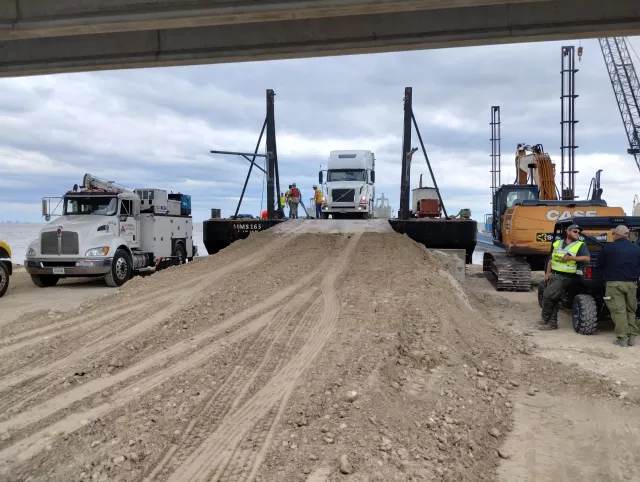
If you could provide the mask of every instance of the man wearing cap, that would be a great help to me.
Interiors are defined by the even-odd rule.
[[[623,347],[635,345],[636,337],[639,331],[636,315],[637,301],[636,296],[638,279],[640,278],[640,247],[629,241],[629,229],[623,225],[619,225],[613,231],[613,242],[605,244],[599,258],[598,266],[601,271],[603,279],[606,283],[605,301],[615,324],[616,339],[613,344]]]
[[[546,330],[557,330],[558,313],[560,300],[569,284],[574,281],[578,273],[578,263],[586,263],[590,261],[590,257],[588,249],[584,242],[579,239],[582,228],[576,224],[572,224],[567,228],[565,240],[558,240],[553,243],[553,250],[545,274],[546,286],[543,294],[542,309],[541,315],[543,324],[539,329]]]

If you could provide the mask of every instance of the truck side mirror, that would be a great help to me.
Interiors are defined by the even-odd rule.
[[[371,178],[371,182],[374,183],[375,183],[375,171],[373,170],[371,170],[371,175],[370,173]]]
[[[319,184],[323,184],[323,174],[321,170],[318,175],[318,180]]]
[[[48,209],[47,200],[43,198],[42,201],[42,216],[46,218],[48,215]]]

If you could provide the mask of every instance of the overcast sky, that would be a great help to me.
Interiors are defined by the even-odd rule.
[[[542,143],[560,168],[560,46],[579,42],[554,42],[281,61],[104,72],[8,79],[0,79],[0,220],[40,221],[40,198],[59,195],[81,181],[85,171],[133,187],[155,187],[192,194],[195,220],[208,219],[211,208],[221,208],[225,217],[233,213],[248,166],[241,158],[209,155],[211,149],[253,151],[265,114],[265,89],[275,89],[277,142],[282,185],[296,181],[306,199],[310,198],[319,167],[325,165],[330,149],[368,149],[376,152],[377,194],[385,193],[395,212],[398,208],[402,135],[404,86],[414,87],[414,111],[448,211],[470,208],[478,221],[490,210],[490,105],[502,106],[502,183],[514,182],[514,152],[517,142]],[[628,144],[597,40],[583,41],[584,53],[577,75],[577,144],[578,194],[584,199],[595,171],[601,167],[605,200],[630,212],[640,175],[632,157],[626,154]],[[257,215],[262,207],[263,177],[253,174],[241,212]],[[423,155],[415,154],[411,182],[416,188],[420,172],[429,178]],[[640,53],[640,37],[631,42]]]

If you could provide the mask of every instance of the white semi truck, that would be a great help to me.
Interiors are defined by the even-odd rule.
[[[114,183],[85,174],[80,190],[76,185],[61,198],[43,198],[43,215],[48,222],[51,218],[50,208],[54,199],[58,199],[58,206],[62,203],[62,214],[40,231],[39,237],[29,245],[24,267],[38,287],[53,287],[61,278],[74,277],[103,277],[108,285],[114,287],[121,286],[136,273],[151,272],[169,265],[183,263],[197,255],[197,249],[193,243],[193,229],[190,196],[179,194],[168,194],[166,190],[145,188],[131,191]]]
[[[331,151],[328,160],[328,167],[326,171],[326,182],[323,183],[323,175],[324,171],[320,171],[319,176],[320,185],[324,185],[324,202],[322,208],[323,218],[327,220],[331,214],[331,218],[347,217],[372,218],[374,213],[375,189],[375,157],[372,151],[365,150],[346,150],[342,151]]]

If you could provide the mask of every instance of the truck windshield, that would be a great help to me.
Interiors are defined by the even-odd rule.
[[[327,182],[353,181],[364,182],[366,181],[366,174],[365,170],[361,169],[342,169],[338,170],[328,170]]]
[[[80,215],[84,214],[105,215],[111,216],[116,214],[118,205],[117,202],[117,197],[74,197],[65,197],[64,210],[64,215]]]

